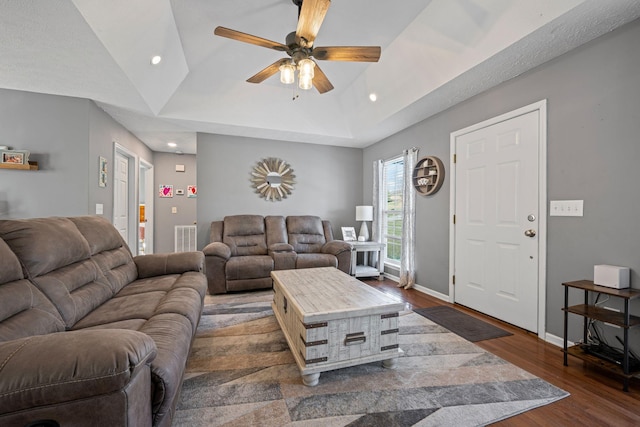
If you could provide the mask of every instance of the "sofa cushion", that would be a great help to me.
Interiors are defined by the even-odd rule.
[[[138,275],[137,268],[134,262],[130,251],[117,229],[105,218],[97,216],[80,216],[69,218],[76,226],[88,243],[93,260],[97,263],[112,288],[113,294],[119,292],[122,288],[136,279]]]
[[[226,279],[229,280],[252,279],[257,278],[270,277],[270,274],[274,267],[274,262],[272,257],[267,255],[262,256],[239,256],[230,258],[227,262],[225,268]]]
[[[70,219],[53,217],[36,219],[0,221],[0,235],[20,260],[26,270],[26,275],[46,296],[55,306],[69,329],[80,319],[113,296],[113,290],[96,264],[90,257],[91,253],[89,244],[75,225]]]
[[[336,256],[331,254],[315,253],[311,253],[309,254],[298,254],[296,261],[296,269],[310,268],[325,267],[338,267],[338,262]]]
[[[0,260],[2,260],[2,268],[0,268],[0,341],[6,341],[31,336],[63,331],[64,325],[56,309],[46,297],[27,280],[23,279],[22,269],[17,258],[4,241],[0,239]]]
[[[43,218],[20,220],[0,220],[0,236],[9,246],[21,261],[29,277],[35,277],[82,260],[88,259],[90,255],[89,245],[77,228],[68,218]]]
[[[230,247],[232,257],[236,256],[259,255],[267,255],[267,248],[264,218],[259,215],[237,215],[233,216],[228,216],[224,218],[223,242]]]
[[[287,216],[286,221],[289,244],[293,246],[295,252],[300,253],[320,253],[323,246],[326,242],[321,218],[314,216]]]

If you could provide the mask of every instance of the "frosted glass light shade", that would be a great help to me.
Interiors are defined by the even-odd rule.
[[[279,69],[281,73],[280,75],[280,79],[281,83],[286,84],[290,84],[294,83],[295,79],[295,67],[292,63],[287,63],[280,66]]]
[[[373,206],[356,206],[356,221],[372,221],[373,219]]]
[[[313,81],[315,64],[312,60],[308,59],[303,59],[298,62],[299,77],[299,88],[305,90],[311,89],[313,85]]]

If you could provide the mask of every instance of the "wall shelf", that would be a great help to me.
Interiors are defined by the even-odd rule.
[[[412,178],[414,187],[419,194],[426,196],[436,193],[442,186],[444,179],[444,167],[442,162],[439,158],[431,156],[426,156],[417,163],[414,169]]]
[[[18,164],[4,163],[0,163],[0,169],[25,170],[30,170],[32,171],[39,170],[38,162],[34,161],[30,161],[29,164]]]

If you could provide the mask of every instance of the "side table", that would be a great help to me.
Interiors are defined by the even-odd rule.
[[[378,277],[379,281],[383,279],[384,267],[385,244],[377,242],[369,241],[365,242],[355,241],[350,243],[352,248],[351,255],[351,275],[357,277]],[[363,252],[363,264],[357,264],[358,257],[357,256],[358,252]]]

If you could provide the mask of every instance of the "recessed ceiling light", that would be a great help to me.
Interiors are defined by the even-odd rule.
[[[156,65],[160,63],[162,59],[162,57],[158,55],[151,57],[151,63],[152,65]]]
[[[174,142],[168,142],[167,145],[172,148],[178,147],[176,146],[178,145]]]
[[[369,93],[369,98],[371,102],[376,102],[377,98],[377,95],[375,93],[371,93],[370,95]]]

